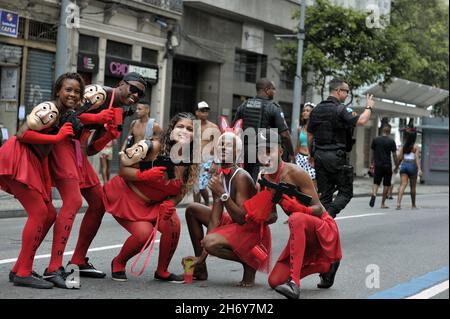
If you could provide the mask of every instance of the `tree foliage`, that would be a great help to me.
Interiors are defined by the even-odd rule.
[[[448,11],[442,9],[442,1],[438,0],[417,1],[403,0],[393,0],[390,22],[385,28],[374,28],[367,24],[368,13],[333,5],[327,0],[317,0],[315,5],[307,8],[305,23],[306,34],[302,67],[304,80],[307,71],[314,70],[314,79],[305,85],[314,85],[324,96],[325,81],[327,76],[337,76],[346,79],[354,90],[364,85],[382,81],[387,84],[392,77],[399,77],[448,89]],[[297,42],[280,42],[278,46],[283,57],[283,66],[288,73],[295,76],[295,67],[297,59]],[[292,15],[294,19],[299,19],[299,10]]]

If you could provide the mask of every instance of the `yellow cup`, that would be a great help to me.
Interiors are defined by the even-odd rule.
[[[193,263],[193,258],[187,257],[183,259],[184,273],[184,281],[187,285],[188,284],[192,283],[193,277],[194,268]]]

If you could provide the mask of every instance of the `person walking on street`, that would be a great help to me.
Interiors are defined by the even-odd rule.
[[[316,173],[316,178],[321,201],[328,213],[334,218],[350,201],[353,196],[353,168],[349,163],[347,152],[351,151],[353,144],[352,134],[353,130],[356,125],[362,126],[366,124],[370,118],[374,104],[373,95],[367,95],[367,104],[363,113],[359,115],[354,114],[343,104],[349,95],[350,90],[349,85],[346,81],[336,78],[330,81],[329,88],[329,97],[317,105],[310,114],[310,118],[307,130],[308,134],[309,159],[311,164],[315,167]],[[333,201],[333,194],[337,188],[338,192],[336,197]]]
[[[385,201],[388,197],[388,193],[391,186],[392,172],[391,153],[394,163],[397,163],[396,146],[395,141],[389,137],[391,129],[391,125],[384,125],[382,128],[382,135],[373,139],[371,147],[373,151],[372,155],[371,168],[374,168],[374,175],[371,199],[368,206],[372,207],[374,206],[379,186],[383,179],[383,192],[381,204],[381,208],[390,208],[385,205]]]
[[[257,96],[249,99],[239,106],[236,113],[233,122],[233,126],[239,119],[243,119],[243,128],[245,132],[249,128],[255,129],[255,138],[258,133],[258,129],[276,128],[282,140],[284,149],[289,153],[289,162],[295,162],[294,150],[291,139],[289,129],[280,106],[273,101],[276,90],[274,83],[266,78],[261,78],[256,83]],[[256,140],[252,141],[244,139],[244,169],[251,174],[252,177],[255,181],[259,172],[259,164],[257,158],[250,156],[257,154],[256,149]]]
[[[405,131],[403,146],[400,149],[397,164],[394,172],[397,173],[400,166],[400,177],[401,179],[399,191],[397,198],[397,210],[401,210],[401,201],[409,179],[410,185],[410,192],[412,204],[412,209],[417,209],[416,202],[416,193],[417,177],[422,175],[420,160],[420,152],[418,146],[415,144],[417,135],[415,128],[410,128]]]

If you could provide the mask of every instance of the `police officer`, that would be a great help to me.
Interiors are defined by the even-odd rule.
[[[259,165],[256,154],[257,153],[256,146],[258,142],[257,136],[259,129],[277,128],[282,141],[282,145],[289,155],[289,161],[294,162],[295,158],[294,151],[288,127],[281,108],[277,103],[272,101],[276,91],[274,83],[266,78],[261,78],[256,83],[257,96],[249,99],[239,106],[236,113],[233,121],[233,125],[238,119],[243,119],[243,130],[247,132],[245,135],[249,136],[247,129],[252,127],[255,131],[255,139],[247,138],[243,137],[244,145],[244,169],[249,172],[255,181],[259,172]]]
[[[308,128],[308,146],[311,154],[309,159],[316,171],[316,178],[321,201],[328,213],[334,218],[349,202],[353,196],[353,168],[349,163],[347,152],[351,151],[354,141],[351,136],[356,125],[362,126],[367,123],[370,118],[374,104],[373,95],[367,95],[367,105],[363,113],[358,115],[350,110],[343,104],[349,93],[349,86],[347,82],[336,78],[329,82],[329,97],[316,106],[311,113]],[[338,193],[333,202],[333,193],[337,190]]]

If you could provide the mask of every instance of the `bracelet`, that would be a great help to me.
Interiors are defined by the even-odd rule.
[[[366,106],[365,109],[370,109],[368,110],[372,111],[372,107]]]

